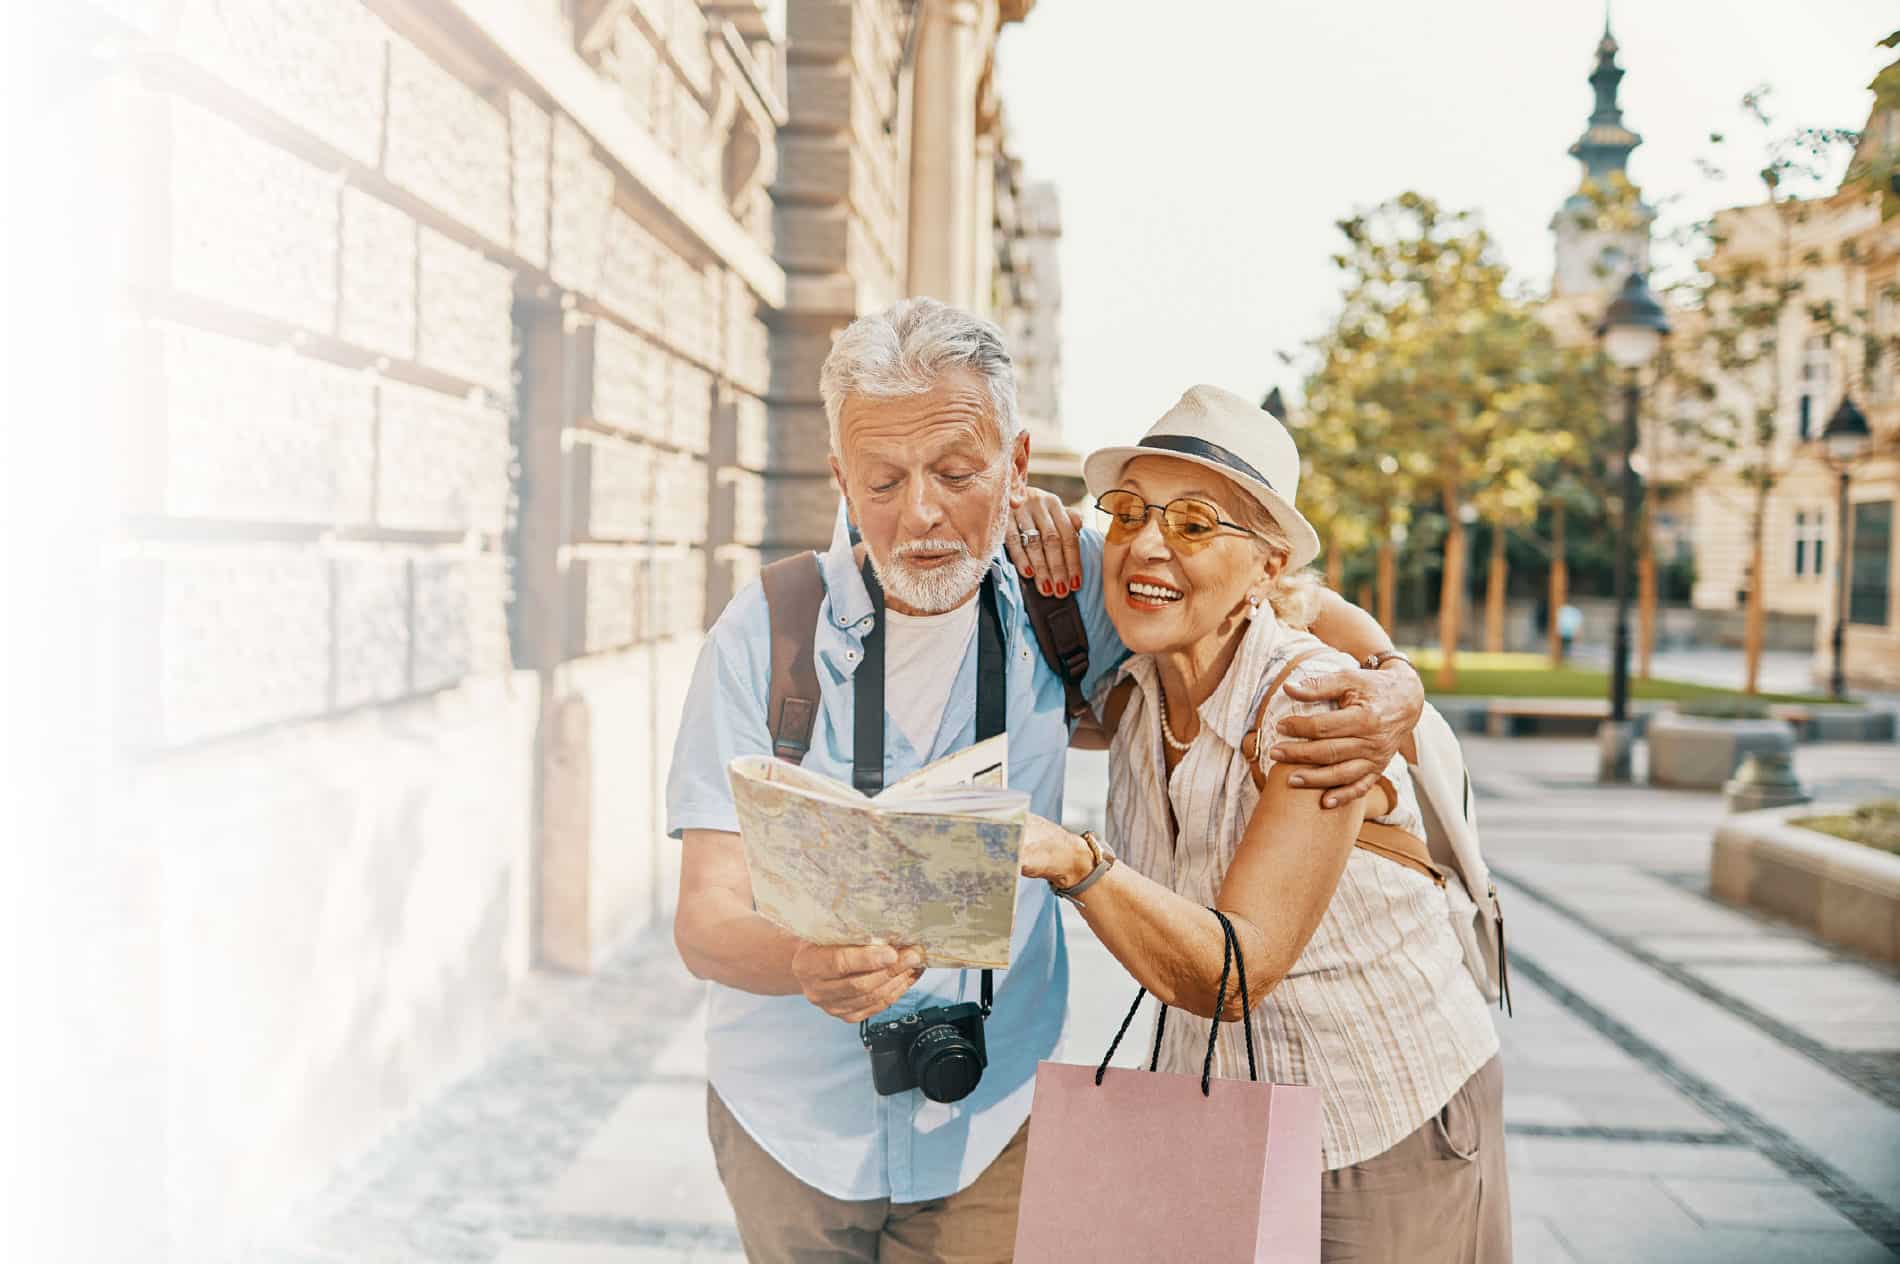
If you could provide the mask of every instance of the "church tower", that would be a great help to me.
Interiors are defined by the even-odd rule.
[[[1637,198],[1626,169],[1629,156],[1642,138],[1624,125],[1616,94],[1624,72],[1615,59],[1619,48],[1611,32],[1606,11],[1605,27],[1596,51],[1596,66],[1589,77],[1596,103],[1584,132],[1568,151],[1584,168],[1579,188],[1563,204],[1551,223],[1556,245],[1552,297],[1599,297],[1608,298],[1632,270],[1647,270],[1649,263],[1649,229],[1655,213]]]

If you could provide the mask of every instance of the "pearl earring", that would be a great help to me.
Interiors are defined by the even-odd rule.
[[[1248,598],[1249,607],[1248,618],[1252,619],[1258,616],[1260,605],[1260,597],[1256,594],[1250,594]]]

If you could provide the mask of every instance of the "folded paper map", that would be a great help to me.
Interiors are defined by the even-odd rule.
[[[729,773],[747,855],[754,901],[759,913],[807,941],[824,944],[887,943],[920,947],[928,967],[1007,967],[1028,794],[1006,789],[1007,735],[999,735],[944,758],[896,782],[872,799],[846,784],[770,757],[745,755],[730,762]]]

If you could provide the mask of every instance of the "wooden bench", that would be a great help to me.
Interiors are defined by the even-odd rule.
[[[1595,734],[1601,723],[1609,718],[1610,708],[1607,699],[1595,698],[1494,699],[1489,705],[1486,718],[1486,733],[1491,736],[1513,736],[1532,733],[1590,736]]]

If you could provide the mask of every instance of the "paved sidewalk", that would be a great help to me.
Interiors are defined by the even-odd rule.
[[[1717,904],[1705,893],[1709,840],[1722,810],[1717,796],[1593,785],[1590,742],[1467,739],[1488,851],[1500,875],[1512,953],[1514,1017],[1501,1017],[1518,1259],[1529,1264],[1610,1261],[1887,1261],[1900,1249],[1900,977],[1844,957],[1790,929]],[[664,933],[637,942],[594,979],[539,979],[529,993],[519,1037],[336,1184],[279,1246],[255,1254],[269,1264],[490,1261],[500,1264],[653,1264],[742,1259],[704,1133],[703,990],[680,968]],[[1070,922],[1075,984],[1066,1061],[1098,1058],[1133,993],[1133,984],[1078,921]],[[1894,746],[1803,746],[1796,755],[1799,774],[1826,794],[1900,793],[1900,754]],[[1102,757],[1074,757],[1070,815],[1078,824],[1099,813]]]

